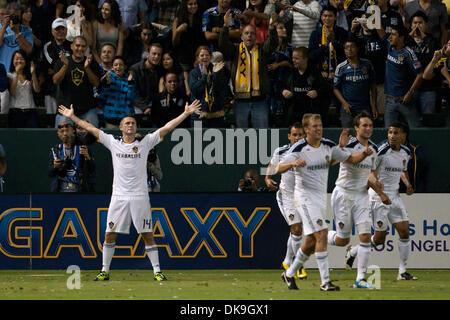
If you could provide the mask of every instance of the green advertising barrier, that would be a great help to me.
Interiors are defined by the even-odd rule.
[[[259,130],[249,129],[176,129],[157,146],[157,151],[160,158],[163,175],[161,186],[161,192],[231,192],[237,190],[239,180],[249,168],[254,168],[263,174],[272,152],[277,147],[287,143],[287,129],[263,129]],[[5,176],[7,193],[44,193],[50,191],[51,178],[47,176],[50,148],[59,142],[55,129],[0,129],[0,142],[6,150],[8,170]],[[450,192],[450,167],[447,163],[450,158],[450,128],[427,129],[411,129],[410,140],[416,144],[423,146],[430,165],[428,193]],[[113,176],[110,152],[100,143],[91,146],[95,159],[97,175],[96,192],[110,194]],[[378,144],[387,137],[387,129],[375,128],[372,140]],[[337,142],[341,129],[324,129],[324,136]],[[334,166],[330,169],[329,184],[329,193],[333,189],[339,166]],[[119,134],[119,130],[106,130],[110,133]],[[139,130],[144,135],[147,130]],[[261,178],[261,185],[265,182]]]

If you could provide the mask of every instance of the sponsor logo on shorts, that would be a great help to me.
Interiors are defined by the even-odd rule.
[[[320,226],[324,225],[323,224],[323,223],[322,219],[319,219],[315,222]]]
[[[114,227],[114,222],[109,222],[108,225],[110,229],[113,229]]]

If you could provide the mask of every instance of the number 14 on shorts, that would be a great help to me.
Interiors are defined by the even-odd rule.
[[[152,220],[150,219],[143,219],[143,229],[152,229]]]

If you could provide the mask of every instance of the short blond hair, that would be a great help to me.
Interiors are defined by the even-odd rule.
[[[311,119],[312,120],[321,120],[321,115],[319,114],[310,113],[306,113],[305,115],[304,113],[302,120],[302,124],[303,128],[307,127],[309,124]]]

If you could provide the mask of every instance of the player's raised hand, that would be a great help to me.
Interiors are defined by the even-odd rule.
[[[368,146],[366,146],[365,151],[364,149],[363,153],[366,157],[371,155],[373,154],[373,150]]]
[[[339,140],[339,145],[340,147],[344,147],[347,146],[347,145],[352,137],[352,136],[348,134],[349,132],[349,128],[345,129],[341,132]]]
[[[198,112],[202,111],[201,110],[201,102],[197,99],[191,104],[186,103],[185,110],[186,113],[191,114],[197,111]]]
[[[73,106],[71,103],[70,108],[66,108],[64,105],[60,105],[58,108],[59,113],[69,119],[74,115],[74,111]]]

